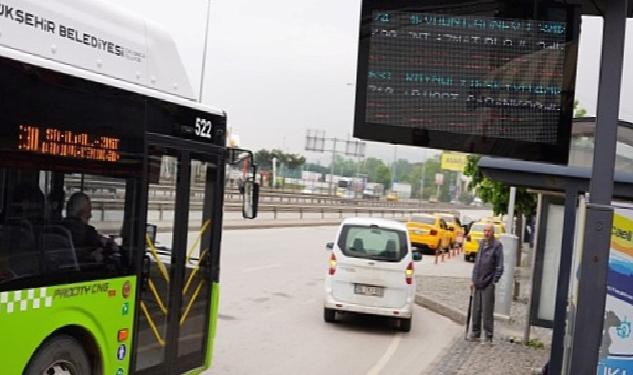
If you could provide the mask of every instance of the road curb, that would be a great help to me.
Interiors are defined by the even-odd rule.
[[[465,313],[434,300],[420,295],[416,295],[415,299],[415,303],[420,306],[426,308],[451,320],[458,324],[463,325],[466,321],[466,317]]]

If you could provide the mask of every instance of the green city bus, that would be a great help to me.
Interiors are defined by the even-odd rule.
[[[226,165],[238,163],[244,172],[243,217],[256,217],[258,192],[251,152],[226,148],[227,117],[225,112],[183,97],[61,62],[40,54],[9,47],[0,43],[0,294],[0,374],[52,375],[197,374],[210,366],[218,311],[220,257]],[[11,27],[27,27],[4,16],[3,37],[23,38],[25,46],[42,33],[53,39],[64,21],[50,17],[45,31],[34,26],[29,35],[11,34]],[[59,53],[67,41],[59,41],[52,53]],[[78,54],[90,46],[78,44]],[[21,7],[35,4],[24,0]]]

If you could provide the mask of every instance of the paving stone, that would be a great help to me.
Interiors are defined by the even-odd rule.
[[[544,348],[533,348],[516,341],[522,341],[528,307],[527,302],[530,291],[529,278],[524,276],[531,271],[526,267],[519,270],[520,297],[512,303],[510,320],[495,319],[495,340],[493,344],[467,342],[462,333],[429,368],[424,374],[443,375],[466,375],[485,374],[489,375],[522,374],[531,374],[531,369],[542,366],[548,359],[551,339],[551,330],[538,327],[531,327],[531,338],[544,344]],[[417,303],[462,324],[465,320],[468,304],[470,279],[461,277],[417,275],[416,279],[417,285]]]

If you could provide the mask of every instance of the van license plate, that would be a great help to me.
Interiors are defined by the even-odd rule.
[[[367,285],[363,284],[355,284],[354,287],[354,292],[355,294],[371,296],[383,297],[384,293],[384,289],[383,287]]]

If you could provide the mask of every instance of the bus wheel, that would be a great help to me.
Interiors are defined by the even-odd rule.
[[[92,371],[88,357],[79,342],[71,336],[65,335],[58,335],[44,342],[32,357],[24,374],[27,375],[91,375]]]

